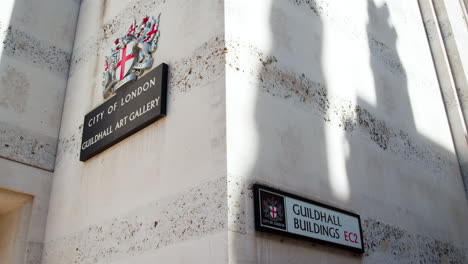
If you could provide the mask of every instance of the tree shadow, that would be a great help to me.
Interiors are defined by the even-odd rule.
[[[266,60],[259,72],[260,79],[255,107],[255,123],[258,136],[258,148],[257,159],[251,173],[253,177],[273,186],[280,186],[303,193],[313,193],[326,199],[328,186],[328,176],[325,134],[323,126],[328,109],[327,88],[321,65],[323,28],[321,19],[318,14],[308,18],[306,30],[292,31],[283,24],[286,20],[279,1],[273,1],[270,18],[272,42],[271,53],[266,56]],[[295,63],[306,65],[299,74],[294,71]],[[304,44],[310,49],[304,53],[300,53],[303,49]],[[284,56],[287,52],[293,53],[291,59]],[[292,23],[305,23],[297,20]],[[314,0],[310,5],[315,6]],[[296,42],[299,47],[295,47]]]
[[[413,65],[411,77],[403,63],[397,47],[398,35],[392,21],[390,10],[386,2],[378,6],[371,0],[367,0],[369,22],[366,26],[370,58],[369,63],[372,75],[376,101],[375,106],[359,96],[356,101],[355,116],[346,122],[353,124],[353,130],[346,134],[346,140],[349,146],[349,153],[346,163],[346,169],[352,193],[354,208],[362,208],[362,213],[365,217],[364,226],[367,256],[378,250],[382,254],[387,254],[395,261],[420,261],[419,257],[409,252],[394,252],[384,247],[383,243],[399,243],[390,239],[384,242],[372,236],[372,232],[383,232],[385,224],[380,221],[395,225],[402,232],[426,234],[429,226],[444,226],[447,221],[453,221],[457,218],[456,207],[464,204],[456,190],[448,190],[459,172],[454,152],[422,134],[416,126],[414,107],[411,103],[409,78],[412,86],[425,84],[416,73]],[[400,242],[409,247],[415,247],[414,251],[425,250],[425,242],[417,241],[418,237],[407,236],[413,241]],[[432,107],[425,102],[424,107]],[[408,46],[408,39],[403,41]],[[447,217],[436,217],[442,215]]]
[[[366,1],[369,21],[361,39],[368,38],[370,74],[365,78],[372,79],[375,96],[375,105],[359,97],[354,101],[329,94],[327,78],[330,63],[324,59],[325,49],[337,47],[324,47],[325,43],[330,44],[324,24],[331,22],[343,27],[344,23],[325,16],[326,1],[312,1],[291,0],[287,1],[272,1],[269,18],[271,47],[267,53],[260,56],[261,66],[257,74],[256,94],[254,119],[257,136],[257,151],[252,169],[244,177],[243,184],[260,183],[357,213],[363,217],[363,227],[369,231],[364,239],[366,250],[381,243],[371,232],[379,232],[388,225],[373,225],[375,219],[383,219],[398,226],[401,233],[409,226],[408,222],[429,221],[421,219],[421,215],[434,215],[445,202],[441,199],[435,201],[431,196],[439,188],[428,178],[423,178],[425,171],[435,170],[429,177],[437,178],[436,174],[452,174],[453,153],[437,143],[418,133],[408,87],[408,74],[397,49],[398,34],[391,21],[391,14],[387,5],[376,6],[372,0]],[[364,258],[329,247],[324,249],[316,244],[285,238],[280,238],[259,232],[249,234],[255,236],[253,255],[249,260],[259,263],[309,262],[311,258],[319,255],[328,261],[335,259],[360,263]],[[253,214],[247,220],[246,230],[238,230],[248,234],[253,227]],[[393,257],[395,252],[384,251],[380,257]],[[244,255],[239,244],[234,244],[237,255]],[[431,204],[429,208],[416,208],[417,204]],[[401,254],[395,257],[401,260],[408,256]],[[342,68],[337,67],[334,71],[335,75]],[[443,212],[453,213],[451,207]],[[352,35],[357,33],[345,28]]]
[[[257,135],[257,152],[253,167],[245,180],[245,184],[259,183],[274,187],[324,203],[337,206],[347,203],[346,199],[337,198],[337,193],[330,178],[329,157],[327,146],[330,140],[327,135],[327,128],[330,124],[330,103],[327,87],[327,83],[323,68],[323,55],[324,31],[321,2],[312,1],[272,1],[269,20],[271,41],[270,53],[261,56],[262,65],[258,72],[257,94],[255,104],[255,128]],[[255,232],[256,241],[254,257],[248,260],[258,263],[307,263],[320,252],[325,250],[330,257],[338,260],[344,256],[350,261],[359,263],[360,257],[342,250],[298,240],[286,239],[288,243],[283,243],[283,238],[279,241],[271,235]],[[236,249],[239,255],[244,255],[240,247]],[[296,17],[287,12],[296,13]]]

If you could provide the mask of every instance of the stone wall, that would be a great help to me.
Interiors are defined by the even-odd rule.
[[[458,164],[421,16],[417,2],[399,1],[329,1],[325,0],[241,1],[226,1],[226,78],[229,235],[229,258],[235,263],[308,263],[313,259],[318,262],[331,263],[463,263],[468,262],[467,245],[468,232],[463,223],[468,215],[468,208]],[[261,183],[360,214],[363,218],[363,229],[366,254],[355,256],[344,251],[297,240],[259,233],[254,230],[253,204],[251,187],[253,183]]]
[[[71,60],[56,159],[43,258],[43,263],[170,263],[306,263],[312,260],[329,263],[467,263],[468,231],[464,226],[468,211],[462,180],[419,7],[416,2],[372,0],[349,1],[307,0],[232,1],[212,0],[191,1],[175,0],[92,1],[82,0]],[[84,115],[102,103],[101,75],[104,70],[104,59],[116,38],[124,35],[133,20],[161,13],[159,48],[153,55],[155,67],[165,61],[169,66],[168,116],[85,162],[79,162],[79,155]],[[254,226],[252,183],[261,183],[360,214],[362,221],[366,254],[360,256],[338,249],[304,241],[256,232]]]
[[[0,69],[2,81],[0,103],[1,110],[0,122],[2,122],[0,137],[1,142],[0,153],[1,157],[26,164],[49,171],[53,171],[57,144],[58,131],[60,126],[61,116],[71,54],[75,32],[76,19],[80,2],[71,0],[67,1],[50,0],[45,2],[38,2],[22,0],[7,0],[4,6],[0,20],[1,48]]]
[[[24,193],[34,198],[27,205],[2,214],[2,219],[14,219],[9,217],[19,210],[29,216],[21,221],[19,229],[27,231],[13,235],[14,253],[10,263],[40,263],[41,259],[49,199],[63,105],[70,60],[80,2],[76,0],[59,1],[55,0],[36,1],[26,0],[4,0],[2,4],[0,15],[0,166],[0,188],[4,188],[20,193]]]
[[[227,261],[226,141],[225,136],[225,81],[224,8],[223,1],[204,0],[200,1],[177,0],[99,1],[83,0],[81,6],[71,64],[59,141],[47,227],[47,233],[43,263],[141,263],[157,261],[163,263],[180,262],[219,263]],[[157,50],[153,55],[153,68],[164,62],[169,65],[168,105],[167,116],[85,162],[79,162],[79,155],[84,115],[103,102],[101,80],[104,69],[104,56],[108,56],[115,39],[124,35],[135,18],[139,22],[145,15],[156,16],[160,14],[160,36]]]

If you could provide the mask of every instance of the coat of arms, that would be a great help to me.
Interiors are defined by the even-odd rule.
[[[157,44],[159,36],[159,26],[160,14],[156,18],[145,16],[138,25],[135,20],[130,27],[126,35],[115,40],[115,47],[111,48],[111,52],[110,56],[106,56],[105,65],[105,70],[103,74],[103,95],[105,99],[114,94],[117,89],[126,83],[135,79],[152,66],[153,60],[151,53],[157,49]]]
[[[276,220],[281,221],[283,221],[284,212],[282,203],[276,199],[272,196],[262,201],[264,202],[263,203],[263,207],[264,215],[274,221]]]

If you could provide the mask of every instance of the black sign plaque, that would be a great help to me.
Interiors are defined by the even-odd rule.
[[[364,250],[360,217],[359,215],[349,212],[327,205],[269,187],[257,184],[254,184],[255,229],[259,231],[272,233],[290,237],[305,239],[346,249],[362,254]]]
[[[168,66],[163,63],[134,82],[129,83],[117,90],[116,94],[111,98],[87,114],[84,119],[80,157],[80,161],[85,161],[89,159],[147,126],[166,115]]]

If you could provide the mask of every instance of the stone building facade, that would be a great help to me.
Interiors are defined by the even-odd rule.
[[[468,37],[466,7],[463,0],[370,0],[348,1],[314,0],[200,0],[196,1],[172,0],[93,1],[89,0],[7,0],[0,14],[1,51],[0,62],[0,263],[419,263],[468,263],[468,237],[467,167],[466,124]],[[133,20],[160,14],[160,36],[153,66],[165,63],[169,66],[167,116],[152,124],[85,162],[79,161],[84,115],[104,102],[101,84],[105,58],[116,39],[126,34]],[[319,243],[255,231],[252,186],[260,183],[358,214],[361,218],[365,253],[361,255]]]

